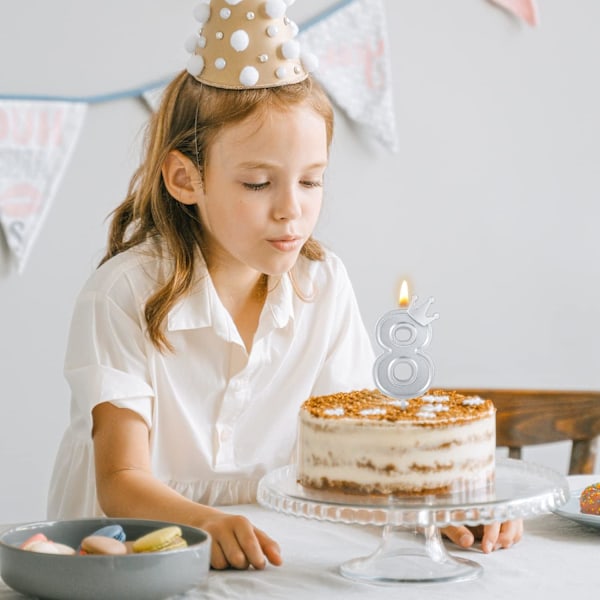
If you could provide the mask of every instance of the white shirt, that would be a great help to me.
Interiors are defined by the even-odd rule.
[[[269,281],[269,290],[249,355],[228,311],[221,303],[202,260],[195,288],[168,313],[166,335],[176,352],[160,353],[146,334],[144,306],[159,280],[165,263],[147,251],[132,249],[111,259],[94,273],[81,292],[74,311],[65,362],[65,375],[71,388],[71,421],[60,445],[50,486],[47,516],[52,519],[102,515],[96,496],[92,437],[92,408],[105,401],[138,412],[149,427],[151,460],[154,475],[182,495],[204,504],[235,504],[255,501],[257,483],[266,472],[293,461],[299,406],[310,396],[372,387],[373,350],[363,324],[348,275],[339,258],[328,252],[325,261],[310,261],[300,256],[293,274],[301,292],[314,297],[303,301],[294,290],[292,278],[286,274],[277,282]]]

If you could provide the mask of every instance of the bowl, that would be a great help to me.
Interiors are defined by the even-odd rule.
[[[201,584],[205,579],[209,570],[211,538],[209,534],[199,529],[171,522],[136,519],[96,518],[39,522],[23,524],[4,530],[0,533],[0,576],[8,586],[21,593],[50,600],[113,600],[118,597],[130,600],[161,600],[182,593]],[[105,526],[116,524],[122,525],[128,540],[134,540],[147,533],[168,526],[179,525],[188,544],[186,548],[162,552],[131,554],[117,556],[97,555],[69,555],[47,554],[19,549],[19,545],[36,533],[43,533],[48,539],[77,548],[84,537]]]

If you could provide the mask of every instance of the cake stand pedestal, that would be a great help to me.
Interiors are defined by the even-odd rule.
[[[569,499],[569,490],[566,478],[547,468],[514,459],[497,460],[495,483],[486,489],[462,489],[450,494],[421,496],[377,495],[362,496],[333,491],[322,491],[305,488],[297,483],[295,466],[290,465],[274,470],[263,477],[258,486],[257,499],[261,505],[289,515],[350,524],[377,525],[382,526],[382,538],[378,548],[370,555],[350,560],[340,565],[340,573],[347,578],[374,583],[439,582],[472,580],[482,575],[483,569],[477,562],[449,555],[441,538],[440,528],[452,525],[476,525],[529,517],[556,509]]]

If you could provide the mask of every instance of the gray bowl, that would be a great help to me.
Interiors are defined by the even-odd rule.
[[[184,539],[189,543],[187,548],[159,553],[146,553],[110,556],[54,555],[22,550],[18,546],[35,533],[43,533],[51,540],[77,548],[82,539],[101,527],[113,524],[121,524],[129,541],[133,540],[151,531],[176,524],[169,522],[134,519],[119,519],[98,518],[58,521],[49,521],[24,524],[0,532],[0,576],[7,585],[20,593],[50,600],[114,600],[121,597],[130,600],[161,600],[186,591],[201,584],[205,579],[209,569],[211,540],[209,534],[197,528],[180,525]]]

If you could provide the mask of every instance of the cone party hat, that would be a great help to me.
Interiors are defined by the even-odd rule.
[[[228,89],[240,89],[274,87],[300,82],[318,65],[315,55],[302,52],[299,42],[295,39],[298,33],[298,26],[286,15],[287,9],[295,0],[203,0],[193,12],[201,28],[186,41],[186,48],[191,55],[187,67],[188,72],[199,81],[210,86]]]

